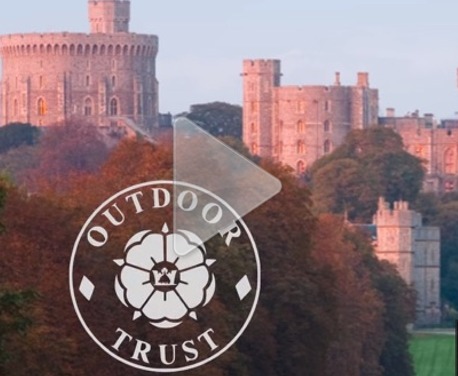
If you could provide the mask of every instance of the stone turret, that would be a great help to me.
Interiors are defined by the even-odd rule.
[[[415,288],[417,295],[416,310],[417,314],[416,323],[422,325],[431,325],[440,323],[440,228],[422,226],[422,215],[410,209],[408,203],[403,201],[395,202],[392,209],[384,199],[380,198],[377,212],[374,217],[374,221],[377,231],[377,237],[376,254],[379,259],[386,260],[394,264],[404,280]]]
[[[130,0],[88,0],[88,6],[89,20],[91,28],[91,33],[104,33],[108,34],[122,32],[129,32],[130,10]]]

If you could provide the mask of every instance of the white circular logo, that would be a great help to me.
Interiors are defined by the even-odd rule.
[[[200,187],[185,183],[166,181],[154,181],[133,186],[118,193],[103,203],[88,219],[77,237],[70,262],[70,290],[74,308],[86,332],[108,354],[125,364],[143,370],[155,372],[177,372],[199,367],[215,359],[231,347],[243,333],[254,314],[260,291],[260,263],[255,243],[246,225],[232,208],[220,198]],[[174,229],[174,211],[179,211],[181,228]],[[204,243],[209,233],[216,235]],[[222,230],[221,223],[231,223]]]

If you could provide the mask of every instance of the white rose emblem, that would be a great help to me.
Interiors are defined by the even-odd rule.
[[[169,234],[169,227],[165,223],[160,234],[149,231],[142,231],[133,236],[128,242],[124,250],[125,258],[114,262],[122,267],[115,280],[115,290],[118,298],[126,306],[135,310],[133,318],[135,320],[144,315],[151,324],[159,328],[173,328],[180,324],[187,315],[197,321],[196,309],[207,305],[214,295],[216,284],[214,275],[210,272],[209,268],[215,261],[206,258],[206,250],[202,242],[197,235],[185,230],[179,230],[175,233]],[[191,252],[187,251],[192,248]]]

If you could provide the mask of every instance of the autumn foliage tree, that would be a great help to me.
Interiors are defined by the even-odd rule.
[[[393,270],[381,265],[375,257],[369,243],[352,235],[339,218],[329,216],[315,217],[312,212],[312,203],[309,190],[295,178],[289,169],[271,162],[262,161],[262,167],[279,178],[284,186],[281,193],[248,215],[245,219],[256,241],[262,262],[262,293],[256,313],[246,332],[227,353],[200,369],[191,371],[186,375],[245,376],[262,374],[267,376],[314,375],[394,375],[400,373],[390,373],[396,349],[404,376],[411,375],[405,340],[405,327],[408,310],[402,299],[406,286],[394,276]],[[52,150],[45,154],[38,170],[46,184],[36,184],[34,195],[14,187],[9,187],[5,208],[0,217],[8,230],[1,236],[0,283],[12,283],[20,289],[35,288],[40,297],[30,310],[34,323],[24,340],[18,338],[7,346],[15,356],[6,369],[6,374],[25,375],[138,375],[137,371],[124,366],[109,357],[95,345],[82,329],[73,311],[67,288],[68,265],[73,242],[82,224],[98,205],[118,191],[141,182],[173,178],[173,155],[171,145],[152,145],[144,141],[126,140],[117,145],[103,164],[103,158],[90,159],[80,154],[91,150],[97,154],[98,140],[86,146],[75,136],[76,147],[67,139],[68,156],[61,161],[52,161],[61,154]],[[208,308],[223,317],[231,316],[230,308],[212,301]],[[236,260],[223,273],[220,288],[224,288],[224,276],[238,267]],[[59,148],[57,136],[50,136],[49,144]],[[79,173],[68,174],[69,167]],[[396,336],[398,330],[402,337]]]

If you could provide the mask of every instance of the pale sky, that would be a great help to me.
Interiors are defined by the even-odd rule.
[[[380,108],[383,115],[385,107],[395,107],[399,116],[418,109],[421,113],[430,112],[441,118],[458,116],[458,95],[456,72],[458,65],[458,0],[234,0],[228,1],[190,0],[131,0],[132,15],[131,31],[159,35],[160,49],[157,62],[160,87],[160,111],[176,113],[187,110],[190,104],[219,100],[241,105],[242,92],[241,67],[243,58],[275,58],[282,59],[283,84],[333,84],[334,72],[341,71],[343,84],[355,84],[357,71],[370,71],[370,85],[380,90]],[[27,32],[68,31],[88,32],[86,0],[15,0],[1,5],[0,12],[0,34]]]

